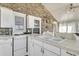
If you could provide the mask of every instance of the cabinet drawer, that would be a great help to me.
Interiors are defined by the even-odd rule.
[[[22,49],[14,52],[14,56],[22,56],[26,55],[26,49]]]
[[[61,56],[77,56],[79,55],[71,51],[66,51],[68,50],[61,49]]]
[[[11,39],[7,38],[0,38],[0,45],[3,44],[11,43],[10,44],[12,43],[12,37]]]
[[[44,43],[44,48],[47,49],[52,52],[57,53],[55,54],[60,55],[60,48],[56,47],[52,45],[50,45],[46,43]]]

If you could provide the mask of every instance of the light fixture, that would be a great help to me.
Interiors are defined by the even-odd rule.
[[[73,6],[73,4],[69,4],[69,10],[65,13],[67,14],[64,14],[61,18],[62,21],[69,21],[78,20],[79,18],[79,14],[76,10],[75,12],[75,8],[78,8],[79,6]]]
[[[57,24],[57,22],[55,21],[53,21],[53,24]]]

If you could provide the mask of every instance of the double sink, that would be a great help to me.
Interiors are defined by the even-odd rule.
[[[57,43],[61,43],[66,40],[67,40],[67,39],[59,37],[55,37],[51,36],[53,37],[49,36],[39,36],[39,39],[41,39],[45,41],[48,41]]]

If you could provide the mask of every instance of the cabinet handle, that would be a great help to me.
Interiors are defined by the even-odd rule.
[[[41,48],[41,51],[44,55],[44,50],[45,49]]]
[[[65,52],[70,55],[77,56],[74,54],[72,54],[68,52]]]
[[[42,49],[41,47],[41,52],[43,52]]]
[[[43,50],[43,55],[44,53],[44,48]]]
[[[72,55],[71,53],[67,52],[66,51],[67,54]]]

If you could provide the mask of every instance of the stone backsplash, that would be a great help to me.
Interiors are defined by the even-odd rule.
[[[42,32],[49,30],[49,31],[53,31],[53,23],[52,25],[53,21],[56,21],[54,17],[53,18],[53,14],[52,16],[51,13],[40,3],[0,3],[0,6],[6,7],[18,12],[25,13],[26,15],[30,15],[37,16],[42,18],[42,25],[41,23],[42,27]]]

